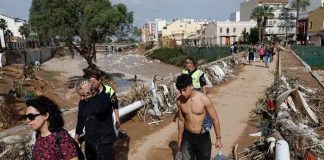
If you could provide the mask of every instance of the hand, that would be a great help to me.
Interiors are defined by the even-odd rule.
[[[76,134],[74,138],[74,140],[78,143],[80,143],[79,138],[80,140],[80,135]]]
[[[216,149],[221,149],[222,148],[222,144],[221,139],[216,139],[215,145]]]
[[[118,121],[116,121],[115,124],[116,129],[119,129],[120,127],[120,122]]]

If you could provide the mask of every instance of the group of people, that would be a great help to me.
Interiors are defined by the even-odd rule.
[[[36,131],[36,140],[35,145],[32,151],[32,159],[36,160],[51,159],[57,159],[71,160],[84,159],[80,152],[79,144],[84,140],[85,146],[85,157],[89,160],[113,160],[112,151],[113,144],[117,139],[114,129],[114,125],[118,128],[120,126],[118,108],[118,101],[114,91],[111,87],[103,84],[101,76],[97,73],[93,73],[88,77],[77,82],[76,87],[76,91],[80,97],[77,123],[75,136],[73,139],[64,128],[64,123],[62,113],[57,105],[47,97],[43,96],[27,100],[26,103],[27,108],[26,113],[27,124],[31,126],[32,129]],[[175,102],[178,107],[178,145],[184,160],[194,159],[201,160],[210,160],[212,144],[210,135],[210,131],[213,125],[216,134],[215,147],[220,149],[222,146],[220,127],[220,123],[214,106],[211,100],[207,95],[206,80],[203,71],[196,68],[196,61],[192,58],[187,58],[185,62],[185,68],[180,76],[176,79],[176,86],[179,92]],[[116,123],[113,124],[113,112],[116,118]],[[80,138],[83,133],[85,138]]]
[[[274,49],[274,45],[272,43],[266,44],[263,43],[258,45],[253,44],[252,43],[248,49],[248,55],[249,65],[252,61],[253,63],[256,59],[256,56],[259,55],[260,61],[260,62],[264,62],[266,68],[269,68],[269,63],[273,61],[273,57],[275,54]]]
[[[85,145],[85,157],[89,160],[109,160],[113,159],[112,149],[113,144],[117,139],[114,127],[119,128],[120,124],[118,108],[118,100],[114,91],[111,87],[102,83],[102,79],[100,73],[94,73],[85,79],[81,79],[76,85],[76,91],[80,97],[77,123],[76,128],[76,132],[74,140],[64,128],[64,123],[62,113],[59,108],[58,105],[48,98],[43,96],[27,100],[26,103],[27,108],[26,111],[26,123],[31,126],[32,129],[36,131],[36,141],[32,151],[32,159],[37,160],[42,160],[46,159],[53,160],[58,160],[62,159],[67,160],[73,160],[84,159],[83,154],[78,145],[84,141]],[[80,136],[84,133],[84,138]],[[113,114],[114,112],[115,120],[113,118]]]

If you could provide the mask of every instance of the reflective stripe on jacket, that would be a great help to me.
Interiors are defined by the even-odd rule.
[[[192,82],[193,86],[195,89],[199,89],[201,88],[200,81],[200,77],[204,74],[201,70],[197,69],[194,73],[193,72],[191,76],[192,78]],[[189,74],[189,71],[187,69],[183,69],[182,74]]]
[[[108,85],[104,85],[105,89],[105,93],[109,93],[110,94],[110,98],[114,93],[114,90]]]

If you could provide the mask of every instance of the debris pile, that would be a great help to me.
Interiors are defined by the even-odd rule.
[[[252,117],[261,121],[261,132],[249,135],[259,137],[259,138],[255,143],[247,147],[238,153],[236,152],[237,146],[233,148],[234,159],[278,159],[278,160],[291,158],[296,159],[304,159],[305,157],[324,158],[324,134],[323,130],[324,110],[324,89],[312,90],[299,85],[297,79],[287,78],[282,76],[276,78],[272,86],[267,89],[265,98],[261,99],[259,107],[252,113]],[[286,149],[289,154],[282,152]]]
[[[0,159],[13,160],[24,160],[31,159],[30,154],[30,149],[29,142],[31,140],[26,137],[18,136],[10,136],[0,139]]]

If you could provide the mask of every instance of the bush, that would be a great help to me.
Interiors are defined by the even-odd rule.
[[[150,56],[150,58],[157,59],[158,59],[166,63],[175,65],[180,66],[182,65],[186,57],[186,56],[182,51],[181,49],[174,49],[166,48],[162,48],[154,51]]]

